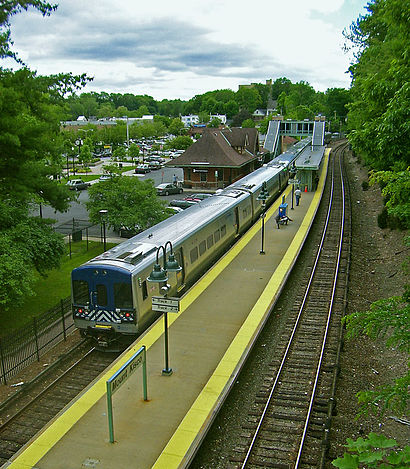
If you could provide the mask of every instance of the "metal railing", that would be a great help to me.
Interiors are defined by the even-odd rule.
[[[52,309],[38,316],[34,317],[23,326],[6,336],[0,338],[0,382],[7,384],[9,378],[15,375],[20,371],[35,361],[40,361],[40,357],[42,356],[60,341],[66,340],[67,334],[74,326],[71,311],[71,298],[66,298]]]

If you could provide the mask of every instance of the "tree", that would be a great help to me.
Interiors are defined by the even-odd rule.
[[[240,109],[246,110],[250,113],[253,113],[256,109],[262,105],[262,99],[258,91],[255,87],[240,87],[236,95],[236,100],[238,104]]]
[[[409,198],[410,190],[410,170],[406,169],[405,171],[388,171],[372,172],[370,176],[370,184],[380,184],[382,188],[382,194],[386,201],[386,207],[389,215],[398,218],[404,228],[410,228],[410,202]]]
[[[129,148],[128,155],[132,158],[132,162],[133,161],[139,157],[140,150],[137,144],[133,143],[132,143]]]
[[[182,129],[183,130],[184,129],[184,125],[181,120],[182,119],[176,118],[174,118],[171,122],[168,129],[169,133],[173,135],[180,135]]]
[[[186,150],[187,148],[193,144],[191,137],[187,136],[178,136],[170,141],[168,146],[171,148],[181,150]]]
[[[352,101],[349,106],[348,121],[350,130],[349,139],[356,153],[360,153],[366,163],[376,170],[391,170],[397,161],[402,161],[406,167],[410,164],[409,158],[410,134],[408,125],[410,114],[410,69],[407,64],[410,51],[410,4],[396,0],[374,0],[367,5],[368,14],[360,17],[345,34],[347,46],[355,52],[356,62],[349,68],[352,78]]]
[[[409,327],[410,319],[410,286],[407,286],[403,295],[380,300],[373,303],[368,311],[352,313],[344,318],[347,327],[348,337],[356,337],[365,334],[374,340],[385,340],[388,347],[393,346],[408,354],[410,350],[410,331]],[[379,412],[388,409],[398,412],[405,412],[409,398],[408,391],[410,384],[410,375],[409,370],[405,376],[397,378],[394,384],[375,390],[365,390],[358,393],[359,401],[362,406],[362,413],[367,413],[370,409]]]
[[[118,146],[113,152],[113,159],[119,161],[123,161],[126,157],[126,149],[122,146]]]
[[[50,268],[57,266],[64,249],[64,244],[61,236],[55,233],[47,221],[29,215],[30,204],[41,201],[60,211],[65,210],[72,197],[66,187],[57,183],[52,177],[61,172],[64,138],[59,132],[61,118],[64,114],[64,97],[81,87],[87,80],[86,76],[73,76],[69,74],[44,77],[29,70],[16,56],[11,49],[9,17],[31,6],[46,15],[52,12],[56,7],[45,2],[38,1],[12,1],[3,3],[0,12],[0,57],[14,57],[22,68],[16,71],[0,68],[0,252],[0,311],[12,305],[31,292],[31,287],[36,271],[43,275]]]
[[[138,178],[133,178],[120,176],[115,178],[92,185],[89,189],[89,201],[86,205],[89,212],[90,220],[95,223],[101,223],[99,211],[103,209],[108,210],[107,219],[108,225],[114,228],[119,228],[123,226],[136,231],[146,229],[167,218],[168,214],[165,208],[165,203],[158,198],[152,180],[145,180],[143,181]]]
[[[242,128],[254,128],[255,126],[255,122],[251,119],[245,119],[242,123]]]
[[[213,128],[219,128],[219,127],[221,124],[221,119],[215,117],[209,122],[208,127]]]

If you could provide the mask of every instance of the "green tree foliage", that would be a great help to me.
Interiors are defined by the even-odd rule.
[[[0,15],[0,57],[15,57],[21,68],[16,71],[0,68],[0,251],[0,312],[13,305],[30,292],[35,270],[44,275],[47,270],[57,266],[64,249],[63,239],[53,231],[47,221],[29,215],[31,204],[46,203],[56,209],[62,211],[66,209],[71,198],[68,190],[53,179],[61,170],[64,140],[59,133],[59,122],[62,115],[64,98],[67,94],[79,88],[87,79],[84,75],[76,77],[69,74],[46,77],[37,75],[22,64],[11,50],[9,17],[31,6],[46,15],[52,12],[56,7],[41,1],[10,1],[2,4]]]
[[[213,128],[219,128],[219,127],[221,124],[221,119],[214,117],[216,118],[211,118],[213,119],[209,122],[208,127]]]
[[[26,296],[32,294],[31,286],[35,278],[34,271],[36,270],[43,275],[51,268],[58,267],[64,250],[64,244],[60,235],[54,232],[49,223],[45,220],[28,216],[28,205],[20,202],[9,200],[0,200],[0,312],[20,303]]]
[[[174,118],[171,122],[169,126],[168,130],[170,134],[178,136],[184,128],[184,124],[182,123],[181,119],[177,118]]]
[[[253,113],[257,108],[261,107],[263,102],[258,90],[256,87],[247,87],[243,86],[245,87],[240,87],[236,95],[236,100],[238,104],[240,109],[244,109],[250,113]]]
[[[193,142],[190,136],[178,136],[171,140],[167,146],[170,148],[180,150],[185,150],[194,143]]]
[[[408,468],[410,464],[410,446],[406,446],[404,450],[397,449],[397,444],[395,440],[386,438],[385,436],[374,433],[370,433],[367,439],[359,438],[355,441],[349,438],[347,440],[347,445],[348,453],[345,453],[343,458],[339,458],[333,461],[332,465],[341,469],[356,469],[360,468],[379,469],[386,469],[390,468],[403,469]]]
[[[128,154],[132,159],[133,160],[138,158],[140,153],[140,150],[137,144],[133,143],[132,143],[129,148]]]
[[[374,302],[369,311],[351,313],[343,319],[347,327],[348,337],[356,337],[364,334],[375,340],[385,340],[388,347],[395,347],[407,354],[410,352],[410,307],[409,303],[410,295],[410,286],[407,286],[403,296],[384,299]],[[361,406],[361,413],[366,413],[370,410],[375,411],[383,411],[390,409],[402,413],[406,408],[409,396],[407,391],[410,384],[410,374],[408,370],[406,375],[395,380],[394,384],[370,391],[366,390],[358,393],[359,402]]]
[[[408,65],[408,58],[410,54],[410,3],[397,0],[374,0],[367,5],[368,14],[359,18],[345,35],[351,45],[355,49],[357,62],[350,67],[352,78],[352,101],[349,107],[349,126],[352,130],[349,137],[355,151],[360,154],[371,167],[378,170],[391,170],[398,161],[403,163],[402,169],[410,165],[410,154],[408,150],[410,145],[409,131],[410,103],[410,69]]]
[[[255,122],[251,119],[245,119],[242,123],[241,127],[244,128],[254,128],[255,126]]]
[[[389,215],[398,218],[402,224],[403,227],[410,228],[410,202],[409,198],[410,190],[410,168],[404,171],[384,171],[372,172],[370,178],[370,184],[378,183],[382,188],[382,194],[386,201],[386,206]]]
[[[103,209],[108,210],[107,219],[108,225],[114,228],[119,228],[123,226],[129,229],[141,230],[146,229],[167,218],[168,214],[165,208],[165,203],[157,197],[155,188],[152,180],[145,180],[143,181],[138,178],[120,176],[92,185],[89,189],[89,201],[86,205],[89,212],[90,220],[95,223],[101,223],[99,211]]]

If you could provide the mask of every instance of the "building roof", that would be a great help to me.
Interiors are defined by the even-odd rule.
[[[259,149],[258,136],[257,130],[253,128],[234,128],[225,130],[208,129],[199,140],[189,147],[183,154],[166,164],[168,166],[182,167],[189,166],[198,166],[207,165],[213,167],[240,167],[257,158],[257,153]],[[237,152],[234,148],[243,149],[242,153]]]

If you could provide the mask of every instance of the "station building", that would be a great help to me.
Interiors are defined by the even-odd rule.
[[[258,164],[259,141],[257,128],[233,128],[220,130],[214,129],[206,129],[201,138],[187,149],[182,155],[167,163],[166,166],[182,168],[184,173],[184,187],[200,189],[216,189],[225,187],[240,179],[257,168]]]

